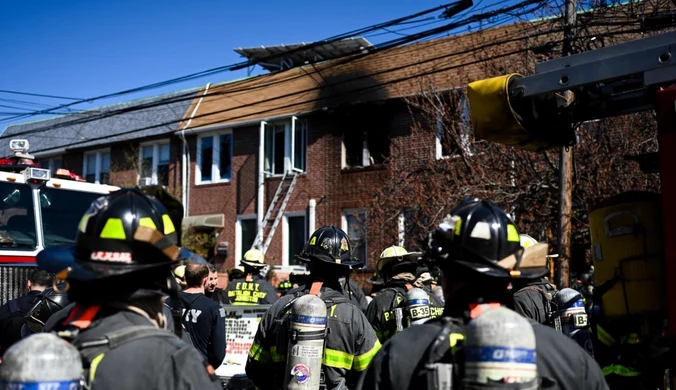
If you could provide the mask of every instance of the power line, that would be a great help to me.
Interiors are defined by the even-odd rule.
[[[224,66],[214,68],[199,72],[139,87],[86,99],[76,99],[74,102],[58,106],[53,109],[49,109],[30,114],[29,116],[52,113],[53,110],[65,108],[82,103],[95,101],[158,88],[174,84],[212,75],[226,71],[243,69],[261,62],[277,57],[277,53],[254,61],[246,61]],[[463,4],[467,4],[468,0],[459,0],[412,14],[386,22],[354,30],[303,46],[288,51],[287,54],[311,49],[318,46],[339,41],[348,38],[364,34],[368,32],[396,25],[427,14],[451,7],[457,7]]]
[[[14,94],[21,95],[32,96],[49,98],[67,100],[73,100],[78,101],[82,100],[81,98],[77,98],[67,97],[61,96],[49,95],[34,93],[23,92],[6,90],[0,90],[0,93]]]
[[[450,29],[458,28],[483,19],[497,15],[503,10],[507,12],[532,4],[541,3],[541,0],[526,0],[514,5],[482,14],[478,14],[444,26],[424,31],[405,38],[400,38],[383,43],[373,50],[366,53],[335,60],[328,64],[324,70],[330,69],[364,57],[364,56],[371,55],[377,51],[381,51],[443,32]],[[14,134],[17,135],[34,134],[40,131],[101,119],[119,114],[153,107],[185,100],[190,100],[194,98],[194,93],[186,97],[172,97],[147,104],[121,109],[117,111],[105,112],[97,116],[91,116],[79,118],[52,126],[48,126]],[[230,89],[224,92],[210,92],[204,96],[210,96],[249,91],[291,81],[297,78],[306,77],[302,74],[253,86],[246,86],[241,89]],[[395,71],[402,68],[396,68],[340,82],[334,83],[333,86],[363,78]],[[315,88],[277,97],[284,98],[302,93],[310,92],[320,88]],[[421,62],[422,63],[445,57],[453,54],[447,54]],[[244,84],[253,79],[237,81]],[[418,64],[409,64],[404,67],[414,66]]]
[[[337,94],[332,97],[337,97],[348,94],[357,94],[369,92],[372,88],[378,88],[388,84],[397,83],[419,77],[450,70],[487,61],[489,59],[480,59],[466,63],[457,64],[433,70],[422,74],[418,74],[388,81],[374,85],[352,90]],[[182,119],[169,121],[158,124],[151,125],[111,135],[92,138],[85,141],[77,142],[70,144],[73,146],[94,141],[128,134],[139,131],[143,131],[179,123],[184,119]],[[458,55],[470,53],[477,50],[485,49],[485,48],[536,37],[536,34],[532,34],[528,37],[522,37],[493,42],[458,53],[452,53],[452,55]],[[240,106],[194,116],[194,118],[208,117],[225,112],[242,108],[242,106]],[[279,107],[275,107],[271,109],[267,110],[258,111],[258,113],[265,113],[274,110],[293,107],[302,104],[308,103],[308,100],[301,103],[294,103]],[[493,58],[498,58],[517,54],[531,49],[528,48],[514,52],[509,52]],[[551,34],[560,30],[560,29],[542,32],[539,35]],[[240,119],[250,114],[247,114],[242,116],[230,118],[230,120]],[[321,97],[310,101],[311,102],[321,100]],[[299,91],[295,93],[303,93],[307,91]],[[268,99],[274,100],[282,97]],[[216,122],[206,124],[207,126]],[[353,79],[348,81],[355,81]]]

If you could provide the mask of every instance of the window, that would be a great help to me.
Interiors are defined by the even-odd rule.
[[[461,154],[461,149],[467,154],[471,155],[470,144],[471,129],[470,124],[470,109],[468,101],[465,94],[460,92],[455,92],[453,95],[455,99],[451,96],[445,96],[442,100],[443,102],[436,119],[436,158],[441,159],[456,156]],[[460,146],[453,135],[458,133]],[[450,110],[450,114],[446,115],[444,112]],[[453,119],[460,119],[459,123]]]
[[[295,258],[296,255],[300,254],[307,240],[307,233],[305,212],[290,212],[285,214],[284,218],[283,233],[283,255],[282,262],[284,266],[295,265],[304,265]]]
[[[159,184],[164,186],[168,186],[169,182],[170,145],[168,141],[151,144],[142,145],[139,154],[139,185],[155,185]]]
[[[232,161],[233,137],[231,132],[199,137],[197,141],[197,156],[198,168],[196,171],[196,184],[205,183],[227,182],[231,180],[232,176]]]
[[[33,195],[30,187],[25,184],[13,184],[4,182],[0,184],[0,230],[4,234],[0,234],[0,248],[7,250],[33,250],[37,247],[36,234],[36,223],[35,219]],[[74,236],[75,230],[71,230],[71,235]]]
[[[237,266],[239,262],[242,259],[245,252],[252,248],[257,232],[257,223],[256,214],[252,214],[250,215],[242,215],[237,217],[236,228],[236,246],[235,253]]]
[[[269,175],[281,175],[292,169],[299,172],[306,172],[307,168],[307,135],[308,131],[307,122],[293,117],[291,121],[265,124],[265,137],[264,141],[265,157],[265,172]]]
[[[99,184],[109,184],[110,182],[109,174],[110,168],[110,151],[98,151],[94,152],[85,153],[83,170],[84,178],[89,182]]]
[[[48,169],[51,171],[52,176],[54,176],[55,175],[57,170],[63,167],[62,162],[62,158],[63,157],[59,156],[57,157],[53,157],[40,160],[38,162],[41,168]]]
[[[367,236],[366,225],[367,211],[364,209],[347,209],[343,211],[342,228],[348,235],[352,248],[352,256],[363,262],[364,266],[368,266]]]
[[[390,135],[389,124],[382,119],[386,114],[381,114],[382,108],[369,106],[374,110],[372,112],[362,108],[350,114],[348,122],[342,124],[346,130],[344,131],[342,149],[342,167],[347,168],[364,167],[384,163],[389,157]]]
[[[53,245],[70,243],[74,242],[75,237],[74,234],[77,230],[82,216],[87,210],[92,202],[101,196],[102,194],[45,187],[40,189],[40,201],[44,240],[45,248]]]

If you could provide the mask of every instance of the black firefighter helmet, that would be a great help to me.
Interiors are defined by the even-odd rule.
[[[165,207],[159,202],[135,188],[121,189],[94,201],[81,219],[74,244],[52,246],[40,252],[37,257],[38,266],[50,272],[59,273],[67,269],[67,279],[82,281],[94,280],[156,268],[165,268],[170,276],[170,266],[180,260],[180,249],[177,244],[177,231]]]
[[[520,268],[521,261],[524,250],[520,244],[520,237],[518,229],[510,217],[505,212],[490,201],[476,198],[468,198],[452,209],[450,213],[428,237],[427,250],[426,256],[433,259],[435,264],[442,269],[446,269],[450,266],[457,265],[465,267],[473,271],[493,277],[515,279],[539,279],[547,273],[547,267],[533,268]],[[512,256],[516,257],[516,264],[506,260]]]
[[[51,287],[46,289],[38,295],[33,302],[33,306],[25,316],[23,325],[21,331],[22,337],[26,337],[31,334],[41,332],[48,319],[55,313],[63,309],[70,304],[67,294],[64,292],[57,292]]]
[[[321,261],[327,263],[334,264],[351,268],[360,268],[363,264],[360,260],[352,257],[352,248],[347,234],[341,229],[334,226],[324,226],[315,231],[311,236],[300,254],[295,256],[299,261],[307,263],[314,261]]]

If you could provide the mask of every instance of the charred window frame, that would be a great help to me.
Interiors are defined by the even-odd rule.
[[[342,147],[342,169],[365,167],[384,164],[389,160],[390,153],[391,135],[389,118],[385,105],[365,105],[362,107],[354,108],[344,115],[342,123],[343,130]]]

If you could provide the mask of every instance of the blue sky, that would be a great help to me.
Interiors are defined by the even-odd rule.
[[[410,14],[442,4],[448,0],[294,0],[288,1],[160,0],[4,0],[0,4],[0,45],[2,52],[0,63],[0,89],[81,98],[88,98],[132,88],[242,61],[233,48],[309,42]],[[246,76],[246,70],[226,72],[204,78],[140,93],[77,105],[78,109],[88,109],[114,103]],[[21,112],[38,108],[15,100],[55,106],[69,101],[0,93],[0,105],[0,112]],[[398,37],[386,30],[366,35],[373,44]],[[8,124],[33,120],[40,117],[10,121],[0,114],[0,131]],[[483,0],[478,6],[484,7],[498,0]],[[442,24],[440,20],[426,27],[434,27]],[[500,7],[509,4],[508,0],[501,2]]]

